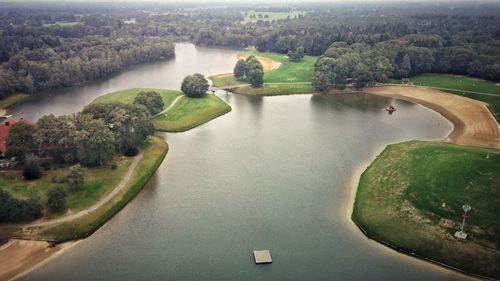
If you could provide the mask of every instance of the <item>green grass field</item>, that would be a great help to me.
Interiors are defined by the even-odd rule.
[[[108,193],[118,184],[126,171],[132,160],[131,158],[118,156],[114,161],[117,165],[117,169],[113,170],[108,166],[86,169],[85,181],[81,192],[67,194],[66,210],[59,213],[48,213],[45,218],[53,218],[63,216],[68,208],[73,212],[86,209]],[[66,187],[65,183],[58,183],[54,180],[68,173],[69,167],[46,170],[40,179],[32,181],[27,181],[23,179],[21,175],[22,171],[15,171],[5,170],[0,172],[0,186],[16,198],[24,199],[28,197],[33,193],[39,196],[43,204],[45,204],[47,191],[56,187]]]
[[[498,278],[500,277],[500,215],[498,208],[500,200],[500,151],[496,150],[417,141],[412,141],[388,146],[362,175],[359,183],[353,215],[353,220],[372,238],[389,244],[401,250],[440,262],[473,273]],[[458,240],[452,236],[459,228],[462,212],[461,206],[466,203],[472,206],[465,230],[469,235],[466,242]]]
[[[57,21],[54,23],[49,23],[43,24],[44,27],[59,26],[63,27],[66,26],[74,26],[82,23],[80,22],[75,22],[61,21]]]
[[[297,94],[311,93],[316,92],[310,83],[286,83],[282,84],[266,84],[259,88],[255,88],[248,85],[244,86],[236,87],[230,90],[236,93],[255,95],[266,96],[288,95]]]
[[[207,122],[232,110],[231,107],[219,98],[213,95],[208,94],[201,98],[194,98],[182,97],[175,106],[164,114],[158,116],[153,119],[154,128],[161,131],[180,132],[185,131]]]
[[[219,98],[208,93],[205,97],[199,99],[183,97],[168,111],[164,114],[159,115],[153,118],[153,123],[156,130],[171,132],[178,132],[185,131],[207,122],[230,111],[231,107]],[[149,90],[155,91],[161,95],[165,104],[164,109],[168,108],[175,98],[182,95],[183,92],[172,90],[135,88],[107,94],[97,98],[91,103],[118,101],[126,103],[132,103],[135,97],[140,91]]]
[[[3,109],[7,109],[10,107],[23,101],[29,97],[29,95],[22,93],[17,93],[17,94],[10,96],[4,99],[0,100],[0,110]]]
[[[60,242],[71,240],[84,238],[90,235],[113,216],[122,208],[140,191],[162,162],[168,151],[168,145],[164,140],[158,137],[150,137],[149,143],[144,150],[143,158],[140,161],[126,187],[108,202],[98,209],[78,219],[54,225],[43,227],[38,233],[35,238],[53,240]]]
[[[264,83],[276,83],[299,82],[311,82],[314,75],[314,65],[319,57],[313,56],[305,56],[304,59],[297,61],[291,61],[283,54],[271,53],[259,52],[255,50],[251,50],[246,52],[244,54],[258,56],[268,58],[281,63],[280,67],[274,70],[264,73]]]
[[[243,22],[241,23],[255,22],[259,20],[266,21],[285,19],[288,17],[291,19],[300,15],[304,15],[307,13],[303,11],[280,12],[261,12],[255,11],[251,10],[253,11],[248,11],[243,13],[243,14],[245,18]],[[251,18],[252,14],[256,18]],[[258,17],[260,13],[261,17]]]
[[[128,89],[110,93],[98,97],[91,103],[103,103],[108,102],[119,101],[125,103],[133,103],[135,98],[139,92],[144,91],[154,91],[161,95],[162,98],[166,107],[168,107],[177,96],[182,95],[182,92],[174,90],[157,89],[149,88],[131,88],[133,89]]]
[[[467,91],[484,93],[495,94],[500,96],[500,86],[493,82],[488,81],[469,77],[463,76],[444,74],[423,74],[411,78],[411,82],[416,85],[421,86],[425,86],[445,88]]]
[[[209,77],[213,82],[214,86],[222,88],[230,88],[237,93],[267,96],[297,94],[315,92],[311,84],[314,73],[314,67],[317,57],[311,56],[305,56],[304,60],[294,61],[290,61],[284,54],[268,53],[264,53],[254,50],[250,50],[244,53],[246,55],[253,55],[259,57],[263,57],[271,59],[280,63],[279,68],[265,73],[263,78],[264,82],[264,86],[259,88],[255,88],[248,86],[248,82],[235,79],[233,75],[227,74],[216,75]]]
[[[454,90],[443,90],[447,92],[482,101],[488,103],[497,120],[500,120],[500,85],[493,82],[464,76],[444,74],[433,74],[423,74],[411,78],[411,82],[415,85],[421,86],[442,88],[449,89],[456,89]],[[391,83],[401,84],[401,80],[391,80]],[[479,93],[484,93],[489,95],[483,95]],[[479,92],[477,93],[466,93],[469,92]]]

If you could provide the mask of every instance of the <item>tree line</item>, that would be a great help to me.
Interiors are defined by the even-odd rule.
[[[468,75],[495,81],[499,81],[500,56],[498,52],[500,33],[500,5],[494,3],[478,5],[470,3],[456,3],[452,5],[413,4],[369,5],[356,5],[323,3],[302,7],[306,13],[302,16],[269,21],[243,22],[246,7],[236,7],[187,9],[183,6],[175,7],[152,7],[145,5],[141,10],[134,6],[118,8],[110,5],[71,7],[55,9],[50,6],[32,7],[11,4],[0,12],[0,97],[18,90],[30,93],[54,87],[66,86],[101,77],[131,64],[149,61],[174,55],[171,40],[189,40],[198,45],[243,47],[254,45],[260,51],[270,51],[286,54],[290,52],[292,59],[306,55],[328,56],[328,50],[336,46],[355,50],[370,49],[376,54],[380,53],[389,60],[395,72],[388,76],[396,78],[401,76],[402,64],[412,64],[407,72],[409,76],[427,71]],[[126,24],[126,19],[136,18],[136,24]],[[268,8],[269,11],[287,11],[282,8]],[[392,49],[385,53],[381,50],[385,45]],[[67,25],[57,25],[58,21],[72,23]],[[405,49],[394,54],[399,47]],[[363,72],[361,65],[358,72]]]

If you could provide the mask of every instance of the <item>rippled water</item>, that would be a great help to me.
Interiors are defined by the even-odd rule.
[[[361,94],[346,94],[331,96],[316,96],[306,95],[262,98],[219,93],[233,108],[232,112],[188,132],[177,134],[163,134],[170,145],[169,154],[152,179],[132,202],[97,232],[40,269],[25,277],[26,280],[457,280],[466,278],[458,274],[394,252],[364,237],[345,216],[354,171],[387,144],[405,140],[443,138],[451,128],[451,124],[438,114],[421,106],[380,97]],[[106,81],[73,88],[77,96],[57,95],[57,101],[79,100],[72,108],[59,108],[59,113],[75,111],[95,96],[92,89],[99,89],[98,93],[134,86],[163,87],[179,87],[180,81],[168,85],[163,77],[184,77],[176,71],[205,73],[230,71],[235,61],[235,51],[196,48],[189,44],[177,45],[176,60],[140,66]],[[254,265],[252,253],[253,249],[270,249],[274,262],[269,265]],[[35,103],[22,108],[25,112],[31,107],[31,117],[46,113],[49,102],[44,100],[42,108]],[[200,67],[215,61],[222,63],[218,67],[203,71]],[[391,116],[384,109],[390,102],[399,110]],[[195,52],[196,63],[182,54]]]

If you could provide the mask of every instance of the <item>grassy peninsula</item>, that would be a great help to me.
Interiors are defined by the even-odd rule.
[[[251,55],[262,58],[266,58],[280,65],[276,68],[269,71],[265,71],[263,79],[264,86],[256,88],[250,86],[247,81],[237,79],[231,74],[220,74],[209,77],[213,82],[215,87],[227,88],[236,93],[256,95],[268,96],[313,93],[314,90],[311,84],[312,78],[314,74],[314,65],[317,59],[315,56],[304,56],[303,59],[295,61],[290,60],[283,54],[259,52],[253,49],[241,54],[240,57],[246,57]]]
[[[160,94],[165,104],[164,111],[154,117],[152,121],[156,130],[170,132],[180,132],[185,131],[205,123],[230,111],[231,107],[219,98],[213,95],[208,94],[201,98],[191,98],[184,96],[181,91],[158,89],[135,88],[111,93],[96,98],[92,103],[116,101],[127,103],[133,103],[135,96],[142,91],[154,91]]]
[[[369,237],[402,251],[445,264],[470,273],[496,278],[500,278],[500,214],[497,209],[500,204],[500,150],[417,141],[411,141],[388,146],[367,169],[362,175],[359,184],[352,217],[355,222]],[[461,206],[466,203],[473,206],[464,231],[469,235],[466,241],[457,239],[453,235],[460,227],[462,211]]]

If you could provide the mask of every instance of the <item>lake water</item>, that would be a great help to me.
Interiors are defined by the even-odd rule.
[[[347,211],[352,179],[356,170],[387,144],[413,139],[438,139],[444,137],[453,126],[441,116],[421,106],[363,94],[346,94],[327,96],[310,96],[256,97],[227,94],[220,92],[219,96],[232,106],[232,112],[190,131],[178,134],[162,134],[171,146],[167,157],[154,176],[134,200],[98,231],[43,267],[26,276],[24,280],[411,280],[462,280],[467,278],[459,274],[392,251],[366,238],[348,219]],[[190,44],[176,44],[176,59],[135,67],[106,80],[66,89],[18,108],[16,113],[33,119],[49,112],[60,114],[78,111],[96,96],[112,91],[130,87],[153,87],[178,88],[183,77],[192,72],[208,74],[232,71],[237,51],[197,48]],[[270,249],[274,261],[269,265],[255,265],[252,254],[254,249]],[[384,109],[389,104],[394,104],[399,111],[389,116]]]

